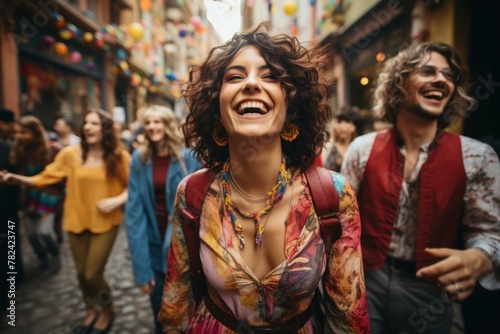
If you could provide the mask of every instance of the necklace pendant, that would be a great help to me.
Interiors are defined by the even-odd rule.
[[[263,235],[258,233],[257,233],[255,238],[255,242],[258,248],[261,249],[262,249]]]
[[[245,242],[243,236],[244,235],[238,235],[238,237],[240,245],[239,244],[240,250],[243,250],[245,246]]]

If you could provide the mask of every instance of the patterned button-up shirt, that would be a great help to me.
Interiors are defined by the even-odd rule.
[[[498,156],[490,146],[471,138],[460,136],[466,179],[466,187],[464,197],[464,212],[461,223],[463,228],[462,234],[466,248],[476,247],[486,251],[490,256],[494,270],[480,279],[481,285],[489,289],[500,289],[500,165]],[[415,261],[416,255],[416,241],[418,217],[419,187],[419,176],[421,168],[428,157],[430,143],[421,147],[419,157],[414,169],[408,179],[403,180],[402,188],[399,198],[399,205],[393,231],[388,255],[397,258],[409,261]],[[358,194],[362,183],[366,165],[376,136],[375,132],[356,138],[351,144],[347,152],[342,165],[341,174],[345,175],[356,193]],[[401,153],[405,155],[405,147],[400,147]]]

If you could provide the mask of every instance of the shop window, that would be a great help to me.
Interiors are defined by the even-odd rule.
[[[59,67],[45,64],[41,64],[34,60],[23,57],[20,63],[22,76],[21,87],[21,115],[33,115],[40,119],[47,129],[51,129],[56,119],[61,116],[71,118],[76,125],[81,124],[83,115],[89,107],[100,107],[101,97],[101,85],[100,81],[64,69]]]

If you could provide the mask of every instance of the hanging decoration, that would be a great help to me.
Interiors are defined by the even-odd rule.
[[[129,25],[129,33],[132,38],[136,41],[138,41],[142,39],[144,33],[144,29],[143,25],[138,22],[134,22]]]
[[[90,32],[85,32],[83,35],[83,40],[88,43],[92,42],[94,38],[94,35]]]
[[[95,68],[95,64],[93,60],[90,59],[86,62],[85,67],[88,70],[93,70]]]
[[[60,15],[56,14],[55,21],[56,27],[58,28],[62,28],[64,27],[66,23],[64,17]]]
[[[69,29],[64,28],[59,31],[59,36],[64,40],[68,40],[74,37],[72,33]]]
[[[295,14],[297,10],[297,5],[295,0],[287,0],[284,4],[284,5],[283,9],[286,15],[291,16]]]
[[[55,40],[52,36],[48,35],[44,35],[42,38],[42,44],[44,48],[50,48],[54,45],[55,41]]]
[[[195,15],[190,18],[190,22],[196,30],[200,27],[202,23],[202,19],[198,16]]]
[[[166,71],[165,76],[168,80],[173,81],[177,81],[178,79],[175,73],[169,68],[167,68]]]
[[[70,61],[73,63],[79,63],[82,58],[81,54],[77,51],[73,51],[72,53],[71,51],[70,57]]]
[[[140,0],[139,3],[140,9],[143,11],[151,11],[152,7],[152,1],[150,0]]]
[[[60,55],[61,56],[66,56],[68,52],[68,48],[67,47],[64,43],[60,42],[59,42],[54,45],[54,46],[56,53]]]
[[[187,33],[186,27],[184,25],[180,25],[178,33],[179,37],[182,38],[186,37]]]
[[[135,87],[139,85],[141,83],[142,79],[140,75],[138,73],[134,72],[135,73],[132,73],[130,81],[131,86]]]

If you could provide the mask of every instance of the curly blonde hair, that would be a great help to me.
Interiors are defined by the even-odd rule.
[[[472,97],[468,95],[468,79],[467,72],[456,50],[447,44],[438,42],[428,42],[409,47],[387,61],[378,78],[373,96],[373,105],[372,109],[374,116],[395,125],[398,109],[406,97],[405,82],[421,61],[425,57],[431,52],[435,52],[440,54],[446,58],[451,69],[457,76],[454,93],[443,113],[438,120],[438,127],[442,129],[450,125],[453,121],[464,117],[467,111],[471,109],[474,105],[475,101]]]

